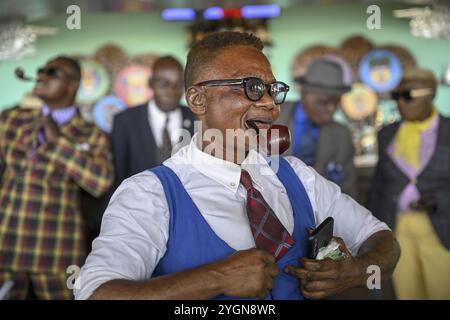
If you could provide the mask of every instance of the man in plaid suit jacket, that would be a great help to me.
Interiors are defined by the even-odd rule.
[[[79,194],[81,188],[97,197],[105,193],[113,182],[113,167],[108,138],[100,130],[83,119],[74,104],[81,76],[79,64],[74,60],[66,57],[57,57],[46,64],[45,68],[39,69],[34,93],[42,99],[45,104],[42,109],[13,108],[0,114],[0,286],[10,279],[15,283],[9,298],[22,299],[33,295],[40,299],[70,299],[72,295],[68,287],[66,268],[71,265],[83,265],[87,249],[84,220],[80,210]]]

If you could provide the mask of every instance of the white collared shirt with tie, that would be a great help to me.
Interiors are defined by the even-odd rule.
[[[157,176],[148,170],[127,179],[121,184],[112,197],[103,217],[100,235],[93,243],[92,250],[82,268],[76,284],[75,295],[76,299],[87,299],[99,285],[113,279],[145,280],[150,278],[156,266],[165,253],[168,236],[170,213],[163,188]],[[240,183],[241,167],[249,172],[255,186],[262,195],[291,235],[294,227],[293,211],[286,190],[275,174],[267,175],[272,170],[264,157],[255,151],[251,151],[241,166],[214,157],[201,151],[196,145],[196,134],[190,143],[163,163],[176,173],[187,192],[213,231],[231,247],[238,251],[256,247],[246,213],[246,190]],[[316,224],[319,224],[329,216],[335,219],[334,235],[343,238],[351,253],[355,255],[363,242],[374,233],[383,230],[389,230],[386,224],[373,217],[371,213],[348,196],[342,193],[337,185],[327,180],[295,157],[285,157],[303,183],[314,211]]]
[[[148,108],[148,119],[150,127],[152,131],[153,136],[158,147],[161,148],[163,144],[163,130],[168,116],[168,127],[167,127],[171,141],[173,146],[178,143],[182,132],[178,130],[183,126],[183,118],[181,109],[177,108],[173,111],[167,113],[161,110],[156,104],[154,100],[150,100],[147,106]]]

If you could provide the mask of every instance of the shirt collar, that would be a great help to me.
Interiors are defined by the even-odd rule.
[[[227,188],[233,192],[236,192],[240,183],[241,169],[247,170],[252,178],[253,184],[262,189],[262,186],[260,177],[262,173],[267,174],[267,169],[271,170],[266,158],[255,150],[251,150],[240,166],[232,162],[217,158],[209,154],[204,152],[199,148],[197,143],[199,135],[196,133],[191,140],[190,144],[185,149],[186,154],[184,155],[188,163],[192,165],[197,170],[204,175],[214,180]]]
[[[154,120],[156,124],[157,123],[160,123],[164,125],[164,124],[166,120],[167,116],[169,116],[169,121],[171,121],[180,110],[177,107],[174,111],[166,112],[163,111],[158,107],[153,99],[149,101],[148,106],[149,114],[153,122]]]
[[[52,118],[60,127],[69,122],[76,114],[77,109],[74,105],[64,108],[63,108],[52,110],[47,106],[49,105],[43,105],[42,110],[42,115],[47,116],[51,113]]]

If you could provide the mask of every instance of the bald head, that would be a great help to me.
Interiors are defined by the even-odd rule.
[[[153,75],[149,83],[150,87],[153,89],[155,102],[158,108],[164,112],[169,112],[174,110],[179,106],[179,102],[183,93],[183,68],[179,61],[170,56],[165,56],[156,60],[153,66]]]
[[[67,56],[59,56],[55,58],[50,61],[58,61],[65,65],[68,72],[73,80],[80,82],[81,80],[81,67],[78,61],[75,59],[71,57]]]
[[[36,84],[33,90],[34,94],[42,100],[53,110],[67,107],[74,104],[77,92],[80,82],[81,75],[80,66],[77,61],[69,57],[63,56],[59,56],[47,62],[43,72],[38,72]]]
[[[153,67],[153,72],[155,73],[160,70],[163,69],[169,68],[170,69],[177,69],[183,71],[183,68],[181,64],[178,60],[171,56],[164,56],[159,58],[154,62]]]

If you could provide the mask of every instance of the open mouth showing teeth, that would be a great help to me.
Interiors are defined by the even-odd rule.
[[[245,124],[246,122],[247,129],[254,129],[258,134],[260,129],[269,129],[271,125],[271,122],[266,120],[252,119],[248,119],[250,120],[246,120]]]

